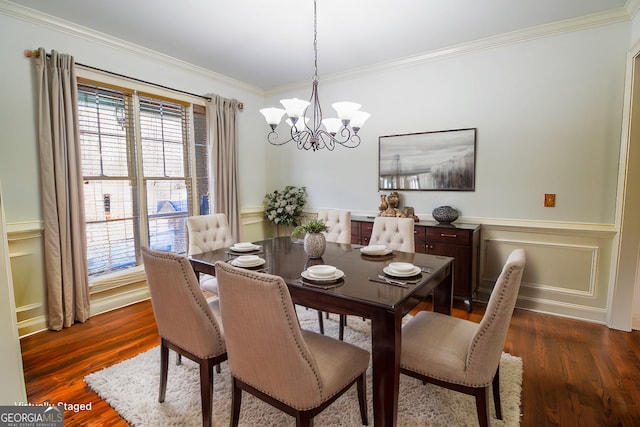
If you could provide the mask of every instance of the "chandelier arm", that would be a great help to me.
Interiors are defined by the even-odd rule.
[[[317,0],[314,0],[314,19],[313,38],[314,60],[314,70],[312,92],[308,104],[298,119],[290,115],[290,119],[294,122],[290,130],[291,138],[283,142],[277,142],[278,135],[272,123],[272,130],[266,138],[273,145],[282,145],[295,140],[298,149],[318,151],[325,148],[332,152],[337,144],[349,148],[355,148],[360,144],[361,138],[357,133],[360,128],[349,128],[349,120],[342,119],[343,124],[336,136],[333,125],[327,128],[330,132],[322,128],[323,124],[322,108],[319,100],[318,89],[319,80],[318,73],[317,23]],[[359,127],[366,118],[359,121]],[[326,123],[325,127],[330,126]]]
[[[283,145],[293,140],[291,138],[285,141],[279,142],[277,141],[279,137],[279,134],[274,130],[273,130],[267,135],[267,139],[269,143],[276,146]]]

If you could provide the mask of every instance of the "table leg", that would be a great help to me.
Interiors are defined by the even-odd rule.
[[[400,366],[401,343],[401,313],[383,310],[373,312],[371,320],[372,340],[372,373],[373,385],[372,389],[373,397],[374,425],[378,427],[395,427],[397,420]]]
[[[453,295],[453,291],[452,270],[450,267],[447,276],[435,287],[433,294],[433,311],[445,314],[450,315],[452,311]]]

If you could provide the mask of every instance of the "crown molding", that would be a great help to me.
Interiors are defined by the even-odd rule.
[[[640,8],[640,0],[628,0],[625,6],[624,7],[631,19],[633,19]]]
[[[561,34],[630,20],[640,6],[640,0],[629,0],[625,7],[603,12],[534,27],[476,40],[416,55],[408,56],[390,61],[353,69],[338,73],[323,75],[323,81],[336,81],[355,78],[364,74],[375,73],[440,60],[459,55],[468,54],[503,46],[540,38],[553,36]],[[279,93],[308,86],[308,81],[283,86],[265,91],[265,96],[273,95]]]
[[[126,51],[135,55],[144,57],[170,65],[175,66],[234,87],[259,95],[264,97],[264,91],[260,88],[232,78],[155,51],[129,42],[65,20],[4,0],[0,0],[0,13],[20,20],[68,34],[107,47]]]

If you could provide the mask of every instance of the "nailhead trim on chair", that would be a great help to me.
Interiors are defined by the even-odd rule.
[[[275,276],[263,273],[251,272],[247,270],[234,267],[222,262],[216,262],[216,268],[220,267],[230,273],[240,275],[259,282],[265,282],[274,283],[282,280],[279,276]],[[298,348],[303,359],[309,366],[313,373],[319,389],[321,398],[323,401],[327,399],[322,398],[324,392],[319,374],[314,367],[312,361],[307,358],[302,349],[301,343],[296,338],[296,345]],[[244,378],[238,377],[238,379],[245,383],[250,385],[265,394],[290,406],[302,411],[312,409],[315,407],[300,408],[296,407],[292,402],[283,402],[280,397],[276,397],[267,391],[255,386],[252,381],[250,381]],[[280,300],[282,304],[283,312],[285,305],[285,300],[282,288],[279,287]],[[285,312],[287,315],[288,324],[291,332],[293,332],[293,319]],[[297,317],[296,316],[295,321],[299,325]],[[347,381],[345,385],[349,382]]]
[[[216,323],[215,319],[211,318],[209,309],[205,309],[201,304],[199,300],[193,292],[193,288],[189,287],[189,291],[193,298],[196,303],[209,320],[214,326],[214,330],[216,331],[216,340],[219,348],[225,348],[224,340]],[[193,270],[188,262],[186,268],[184,262],[179,262],[182,274],[185,280],[189,280],[189,276],[193,275]],[[176,255],[171,253],[163,253],[159,256],[170,261],[174,261],[176,259]],[[205,355],[195,355],[203,359],[210,358],[217,356],[225,352],[217,353],[219,354]]]

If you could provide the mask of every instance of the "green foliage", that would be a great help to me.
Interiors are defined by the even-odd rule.
[[[314,218],[305,224],[297,226],[292,233],[293,237],[303,235],[306,233],[316,233],[325,232],[329,231],[329,227],[320,219]]]

